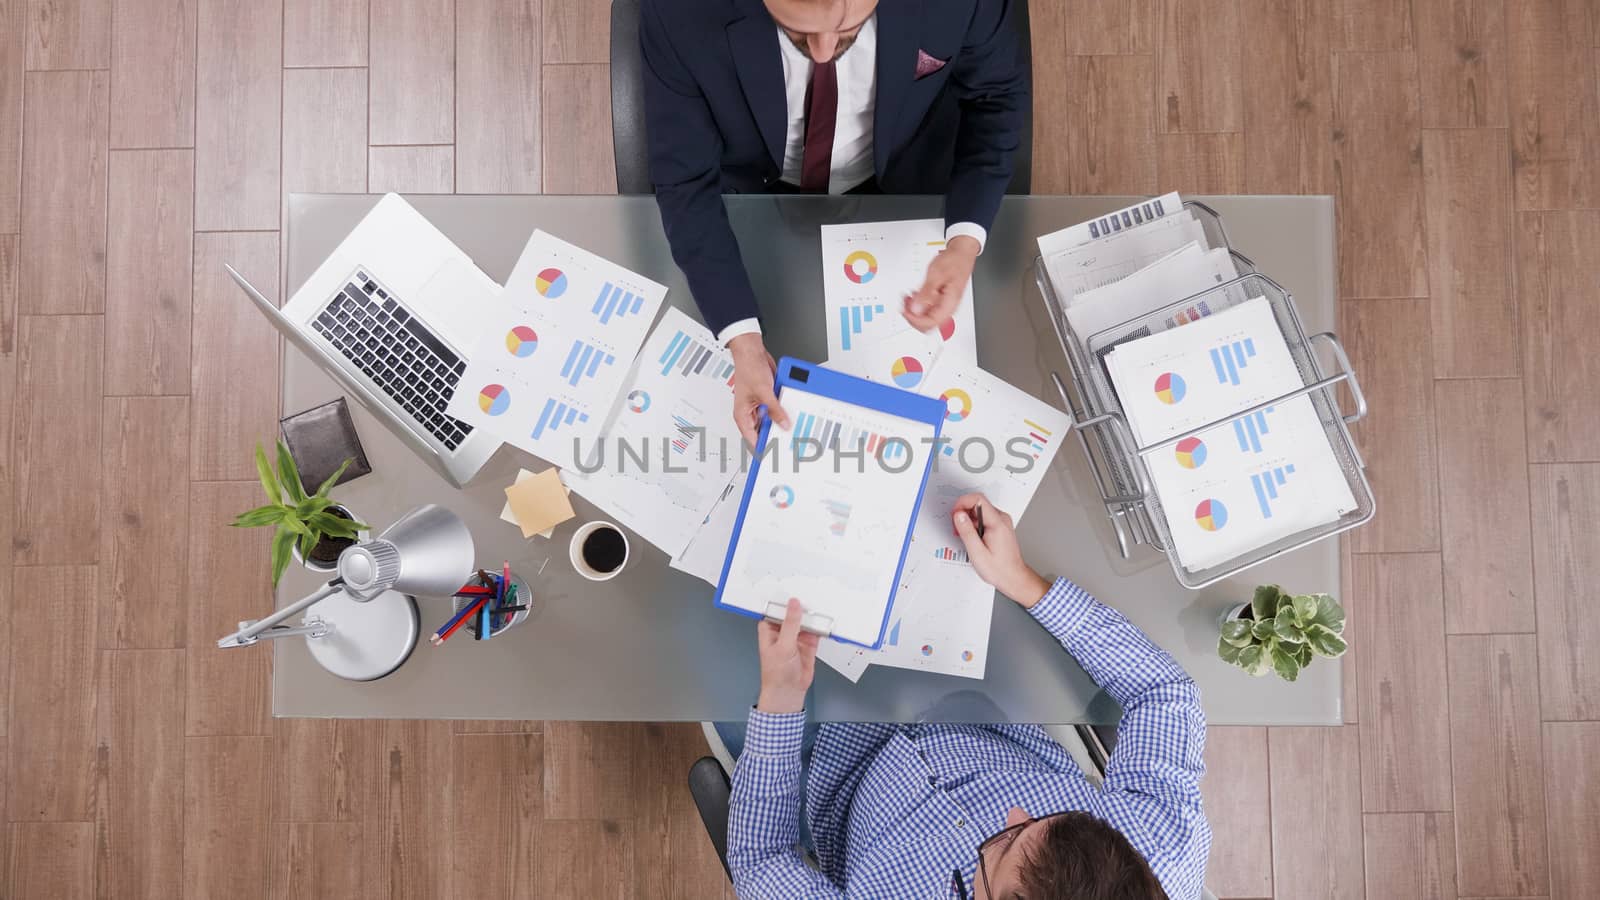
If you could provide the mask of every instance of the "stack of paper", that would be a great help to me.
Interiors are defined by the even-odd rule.
[[[563,473],[569,486],[672,557],[681,554],[742,461],[742,441],[731,415],[734,362],[707,329],[676,308],[669,308],[624,380],[621,400],[608,416],[599,441],[582,466]]]
[[[1203,570],[1303,530],[1330,523],[1355,507],[1354,499],[1311,400],[1300,396],[1145,455],[1179,559],[1191,570]],[[1111,380],[1137,441],[1145,447],[1264,402],[1303,383],[1267,298],[1257,298],[1184,327],[1118,345],[1104,357]]]

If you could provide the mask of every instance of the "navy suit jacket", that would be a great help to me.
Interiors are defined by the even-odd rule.
[[[712,332],[757,314],[755,297],[720,195],[725,192],[770,192],[781,176],[787,115],[778,30],[761,0],[643,0],[640,26],[651,175],[668,241]],[[873,168],[879,188],[886,193],[944,194],[946,223],[972,222],[989,229],[1008,185],[1029,93],[1010,10],[1015,0],[880,0],[877,10],[877,49]],[[916,77],[919,50],[946,63],[938,72]]]

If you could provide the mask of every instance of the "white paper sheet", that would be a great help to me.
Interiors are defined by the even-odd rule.
[[[1139,202],[1112,213],[1101,216],[1040,236],[1037,240],[1041,255],[1048,256],[1062,250],[1120,234],[1150,222],[1178,213],[1183,210],[1181,196],[1175,191],[1162,196]]]
[[[719,582],[737,518],[744,478],[743,474],[735,476],[724,486],[712,508],[701,522],[685,549],[672,559],[670,566],[716,586]]]
[[[589,456],[581,468],[562,471],[564,482],[672,557],[682,553],[741,461],[741,437],[729,413],[732,394],[733,360],[707,329],[676,308],[669,308],[648,340],[625,380],[621,397],[608,418],[598,445],[600,456]]]
[[[1183,211],[1136,229],[1045,256],[1044,261],[1059,302],[1068,310],[1072,309],[1081,294],[1116,282],[1192,243],[1207,247],[1204,229],[1190,213]]]
[[[540,230],[534,232],[507,282],[500,307],[490,315],[448,408],[450,414],[565,469],[576,462],[575,447],[592,445],[665,296],[667,288]]]
[[[1209,431],[1146,456],[1179,557],[1190,569],[1204,569],[1304,529],[1331,522],[1355,506],[1346,480],[1309,399],[1301,397]],[[1267,299],[1257,298],[1187,326],[1123,344],[1106,354],[1107,367],[1137,440],[1146,446],[1272,398],[1302,383]]]
[[[945,244],[942,218],[888,222],[830,225],[821,227],[824,298],[830,360],[837,363],[875,343],[913,329],[903,316],[903,298],[923,284],[928,266]],[[970,281],[954,318],[936,334],[949,344],[943,355],[976,363],[975,319]]]
[[[1191,242],[1178,250],[1118,280],[1076,295],[1065,311],[1074,332],[1087,341],[1100,332],[1149,313],[1237,277],[1237,269],[1227,249],[1206,250],[1199,242]],[[1196,304],[1195,317],[1202,318],[1214,312],[1207,303]]]

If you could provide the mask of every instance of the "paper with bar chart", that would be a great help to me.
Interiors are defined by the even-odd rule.
[[[1311,399],[1302,397],[1269,406],[1145,456],[1178,557],[1191,570],[1205,569],[1292,535],[1327,524],[1355,508],[1355,500]],[[1269,400],[1303,383],[1266,299],[1255,299],[1178,329],[1120,345],[1106,355],[1107,367],[1137,440],[1146,446]]]
[[[720,603],[764,615],[770,604],[782,607],[792,597],[800,599],[809,616],[825,616],[831,621],[831,635],[868,646],[876,641],[895,590],[898,564],[916,508],[925,470],[920,457],[911,465],[880,465],[863,456],[861,465],[818,450],[824,447],[853,448],[891,461],[932,439],[935,427],[790,386],[783,390],[783,404],[795,422],[789,435],[775,430],[768,435],[772,454],[749,474],[749,497],[720,594]]]
[[[615,405],[602,430],[596,456],[590,456],[581,470],[569,469],[562,474],[567,484],[673,558],[682,553],[741,462],[741,437],[727,410],[732,399],[733,362],[707,329],[678,309],[669,307],[643,348],[623,384],[621,401]]]
[[[821,226],[825,310],[830,366],[838,367],[850,356],[863,353],[869,347],[907,332],[917,333],[903,316],[903,297],[922,286],[928,266],[945,245],[943,219],[831,225]],[[953,319],[931,334],[942,343],[941,356],[976,363],[975,317],[970,282]]]
[[[541,230],[531,236],[506,284],[501,305],[487,316],[488,320],[447,412],[565,469],[576,464],[575,446],[589,447],[597,438],[636,353],[665,297],[667,288]]]

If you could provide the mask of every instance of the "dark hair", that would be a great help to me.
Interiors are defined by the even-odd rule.
[[[1032,900],[1053,900],[1057,898],[1076,900],[1167,900],[1167,896],[1146,860],[1121,833],[1103,820],[1084,812],[1071,812],[1050,819],[1045,825],[1045,833],[1027,849],[1019,873],[1019,894]]]

